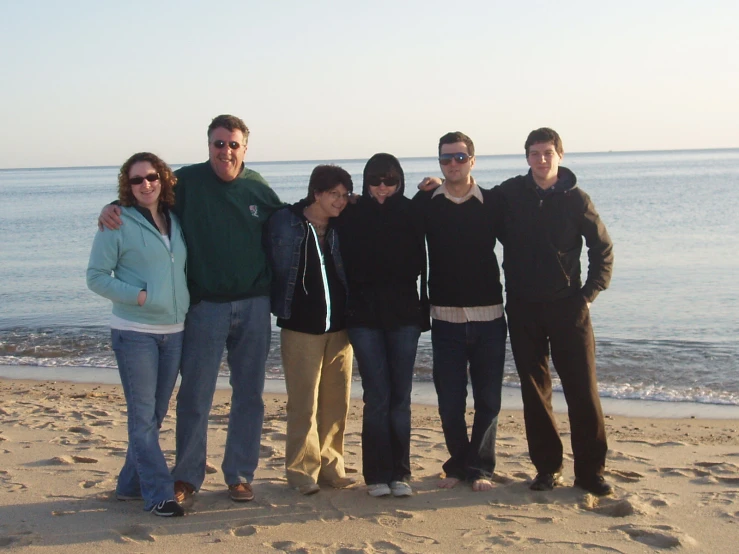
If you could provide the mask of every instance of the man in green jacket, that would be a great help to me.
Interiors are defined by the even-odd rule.
[[[227,351],[232,396],[226,447],[222,468],[231,499],[235,501],[250,501],[255,497],[251,485],[258,462],[264,407],[262,398],[266,360],[270,345],[271,334],[269,293],[271,276],[262,245],[262,229],[269,216],[284,204],[260,175],[244,166],[249,130],[241,119],[231,115],[221,115],[213,119],[208,129],[209,161],[177,169],[176,200],[174,210],[181,222],[188,249],[187,273],[191,304],[186,320],[181,372],[182,378],[177,400],[176,463],[173,470],[176,500],[183,502],[201,487],[205,474],[208,420],[224,347]],[[108,229],[120,226],[119,207],[110,205],[103,210],[101,221]]]

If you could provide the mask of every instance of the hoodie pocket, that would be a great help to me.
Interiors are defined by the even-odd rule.
[[[163,298],[162,291],[158,290],[157,287],[153,287],[150,283],[146,283],[146,288],[147,296],[143,308],[147,313],[154,314],[164,314],[169,313],[171,304],[172,303],[170,298]]]

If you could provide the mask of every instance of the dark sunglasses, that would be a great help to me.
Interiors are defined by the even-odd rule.
[[[129,178],[128,181],[130,185],[138,185],[142,184],[145,180],[151,183],[156,181],[160,178],[157,173],[151,173],[143,177],[141,176],[137,176]]]
[[[459,164],[463,164],[468,162],[471,156],[469,154],[461,152],[455,153],[447,153],[439,155],[439,161],[440,165],[448,165],[452,163],[452,160],[456,161]]]
[[[226,142],[222,140],[217,140],[212,142],[213,146],[217,149],[222,149],[227,145],[232,150],[237,150],[243,145],[236,141],[232,141]]]
[[[372,176],[367,177],[367,184],[371,187],[377,187],[384,183],[386,187],[390,187],[399,186],[400,182],[399,178],[390,176],[391,177]]]

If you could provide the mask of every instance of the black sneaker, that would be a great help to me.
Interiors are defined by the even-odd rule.
[[[597,496],[605,496],[613,494],[614,491],[612,486],[601,476],[597,476],[587,479],[580,479],[576,478],[574,484],[578,487]]]
[[[152,508],[151,513],[158,516],[165,517],[181,517],[185,515],[183,508],[173,499],[162,501]]]
[[[557,486],[562,486],[564,483],[561,473],[558,472],[554,473],[538,473],[532,482],[529,488],[535,491],[552,491]]]

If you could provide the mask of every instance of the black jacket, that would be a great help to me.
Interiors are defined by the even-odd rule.
[[[511,178],[493,189],[496,200],[498,235],[504,246],[504,264],[507,298],[533,302],[547,302],[581,293],[587,302],[592,302],[599,292],[607,288],[611,278],[613,262],[613,245],[605,227],[588,195],[576,186],[576,176],[568,168],[560,167],[558,182],[542,197],[531,174]],[[588,250],[589,266],[586,283],[582,285],[580,259],[584,237]]]
[[[403,195],[404,183],[401,172],[401,181],[397,191],[380,205],[369,193],[369,187],[365,182],[362,195],[355,204],[348,205],[339,218],[338,226],[340,248],[349,287],[349,296],[347,310],[347,326],[391,329],[406,325],[418,325],[424,327],[423,312],[418,291],[418,278],[425,266],[426,256],[423,235],[411,200]]]

